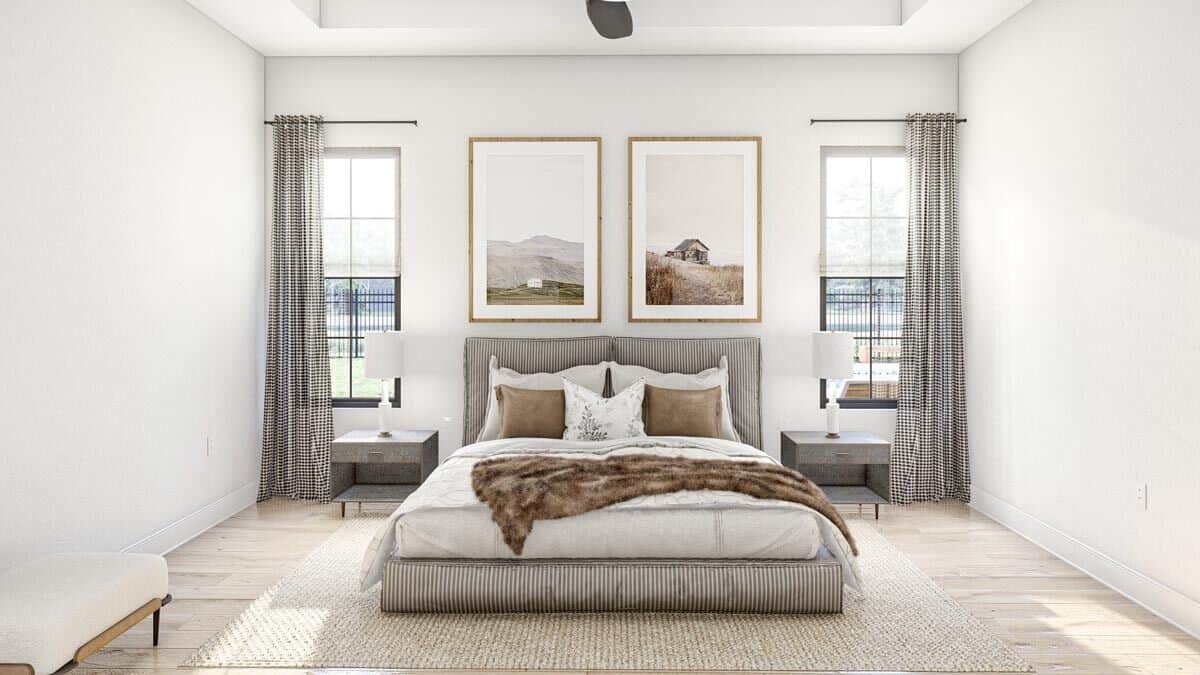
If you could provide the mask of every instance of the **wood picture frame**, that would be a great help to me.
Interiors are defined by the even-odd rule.
[[[627,139],[628,268],[628,322],[663,322],[761,323],[762,313],[762,136],[635,136]],[[700,235],[705,232],[730,245],[728,252],[715,254]],[[737,167],[741,170],[740,187],[732,171]],[[647,189],[647,178],[656,184],[654,190]],[[659,169],[647,167],[661,162]]]
[[[601,322],[602,313],[602,205],[601,138],[597,136],[485,136],[468,138],[468,320],[473,323],[570,323]]]

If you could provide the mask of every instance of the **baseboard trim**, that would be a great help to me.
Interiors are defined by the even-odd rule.
[[[123,548],[122,552],[152,553],[163,555],[179,547],[242,510],[254,504],[257,497],[257,481],[251,481],[190,514]]]
[[[1200,603],[1187,596],[1103,553],[988,492],[973,486],[970,507],[1002,524],[1033,543],[1039,546],[1191,635],[1200,639]]]

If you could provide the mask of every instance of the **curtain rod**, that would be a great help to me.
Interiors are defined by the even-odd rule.
[[[397,124],[418,126],[418,120],[327,120],[322,123],[330,125],[347,124]],[[270,120],[262,122],[266,125],[274,125],[275,121]]]
[[[819,123],[904,123],[909,121],[903,118],[898,119],[810,119],[810,126]],[[956,119],[956,123],[967,123],[967,118]]]

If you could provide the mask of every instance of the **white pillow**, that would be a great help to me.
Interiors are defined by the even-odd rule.
[[[722,394],[721,429],[721,438],[741,442],[733,424],[728,386],[728,359],[722,354],[717,367],[708,369],[696,374],[664,373],[640,366],[610,363],[609,368],[611,373],[613,390],[619,392],[641,378],[648,385],[664,388],[690,390],[700,390],[720,386]]]
[[[506,385],[517,388],[540,390],[563,390],[563,381],[568,380],[600,395],[604,389],[608,363],[578,366],[554,373],[543,373],[521,374],[511,369],[498,367],[498,359],[494,354],[489,361],[488,407],[483,426],[475,442],[494,440],[500,437],[501,417],[495,392],[498,385]]]
[[[645,436],[644,425],[641,414],[644,395],[644,381],[638,381],[609,399],[564,378],[563,385],[565,400],[565,421],[566,427],[563,438],[567,440],[606,440]]]

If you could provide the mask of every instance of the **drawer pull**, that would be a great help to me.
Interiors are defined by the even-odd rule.
[[[368,458],[382,458],[384,455],[383,451],[368,451]]]
[[[841,451],[843,452],[836,452],[835,457],[842,459],[848,459],[852,457],[852,452]]]

